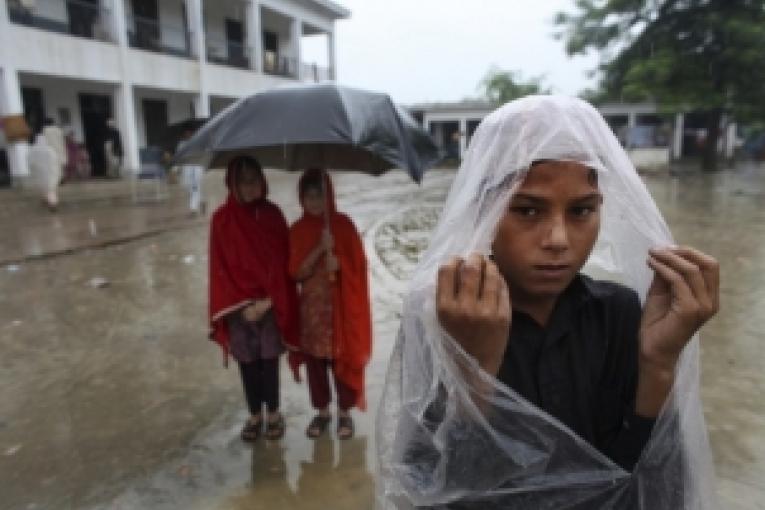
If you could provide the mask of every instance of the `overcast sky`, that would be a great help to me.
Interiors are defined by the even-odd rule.
[[[597,65],[597,55],[571,59],[566,56],[562,42],[554,40],[552,19],[557,10],[571,10],[573,0],[336,0],[352,12],[350,19],[340,21],[336,24],[338,83],[387,92],[397,101],[405,104],[433,101],[452,101],[479,95],[478,84],[492,65],[505,69],[521,71],[526,77],[544,75],[546,83],[559,93],[576,94],[590,84],[585,73]],[[309,41],[303,44],[304,57],[322,62],[326,54],[326,44],[313,44]]]

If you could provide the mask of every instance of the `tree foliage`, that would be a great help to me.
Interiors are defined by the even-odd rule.
[[[493,68],[487,74],[481,82],[480,87],[486,99],[498,105],[529,95],[540,94],[548,94],[549,90],[542,85],[543,77],[534,77],[526,79],[517,71],[509,71]]]
[[[598,97],[629,101],[654,100],[661,106],[706,112],[708,117],[709,146],[716,142],[721,115],[731,114],[745,121],[765,118],[765,68],[763,54],[765,47],[765,0],[575,0],[576,13],[558,13],[554,22],[560,27],[559,37],[565,40],[569,55],[583,54],[593,50],[601,53],[601,82]],[[705,164],[714,164],[707,159],[715,154],[710,151]]]

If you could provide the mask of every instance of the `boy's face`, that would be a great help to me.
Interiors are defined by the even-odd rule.
[[[237,188],[239,198],[242,203],[250,203],[260,199],[263,194],[263,182],[260,173],[256,170],[245,166],[239,173],[238,177]]]
[[[325,203],[321,190],[316,188],[309,188],[304,192],[303,199],[304,210],[309,214],[317,216],[322,215],[324,211]]]
[[[497,233],[492,246],[495,262],[506,280],[511,292],[511,299],[543,299],[557,296],[567,287],[586,261],[598,237],[602,196],[598,190],[597,177],[594,171],[578,163],[554,161],[536,163],[511,199],[509,205],[499,223]]]

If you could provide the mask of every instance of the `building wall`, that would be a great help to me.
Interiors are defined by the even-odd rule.
[[[75,138],[78,142],[84,142],[84,137],[79,99],[79,94],[95,94],[113,96],[115,86],[111,84],[60,79],[52,77],[23,75],[20,80],[22,87],[30,87],[42,89],[43,103],[46,115],[58,123],[63,122],[59,114],[61,108],[68,110],[70,118],[69,126],[73,130]],[[112,98],[112,109],[114,112],[114,102]]]
[[[143,114],[143,99],[152,99],[165,101],[167,105],[168,125],[185,120],[192,117],[193,95],[187,94],[181,94],[164,91],[148,89],[138,89],[134,92],[136,119],[137,135],[139,147],[146,147],[146,141],[145,122]]]
[[[119,82],[122,76],[119,49],[115,44],[57,34],[52,32],[10,24],[5,38],[10,44],[0,44],[0,62],[6,63],[19,71],[49,75],[109,82]]]
[[[198,91],[200,86],[199,63],[195,60],[173,57],[175,56],[129,48],[127,55],[126,70],[135,85],[154,88],[190,92]]]
[[[237,98],[246,96],[261,90],[265,90],[276,87],[295,83],[295,80],[276,76],[251,72],[221,65],[209,64],[208,67],[209,71],[206,76],[208,92],[212,95]]]

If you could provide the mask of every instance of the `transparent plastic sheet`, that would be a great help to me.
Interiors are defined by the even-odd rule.
[[[632,474],[625,471],[565,426],[486,373],[440,328],[435,311],[435,284],[438,267],[454,255],[465,256],[474,250],[488,255],[495,231],[515,186],[535,160],[565,160],[581,162],[597,170],[599,186],[604,198],[599,239],[583,271],[594,278],[616,281],[635,290],[643,303],[653,275],[646,262],[648,248],[673,244],[669,229],[630,160],[598,111],[579,99],[552,96],[533,96],[509,103],[486,118],[479,126],[453,184],[429,246],[411,281],[377,419],[378,474],[376,501],[378,509],[442,508],[457,509],[717,509],[712,463],[699,394],[699,349],[697,336],[686,347],[677,368],[675,384]]]

